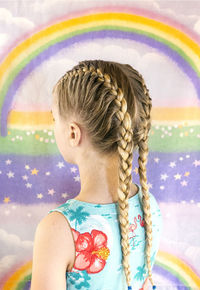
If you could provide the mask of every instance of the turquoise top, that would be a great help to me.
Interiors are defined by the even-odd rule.
[[[66,272],[67,290],[85,289],[100,290],[124,290],[128,288],[125,277],[122,264],[122,254],[120,242],[121,238],[120,233],[120,228],[117,215],[117,209],[118,203],[100,204],[89,203],[73,199],[69,199],[63,204],[54,209],[50,210],[48,213],[55,211],[62,213],[69,223],[72,231],[76,247],[76,258],[71,272]],[[148,270],[146,266],[145,256],[145,233],[142,208],[141,205],[142,195],[141,188],[138,184],[139,190],[137,194],[129,198],[129,237],[131,253],[130,255],[131,281],[132,290],[137,290],[141,288],[148,274]],[[149,192],[152,218],[152,232],[153,236],[151,256],[151,263],[154,264],[157,252],[158,252],[163,222],[161,212],[158,203],[153,195]]]

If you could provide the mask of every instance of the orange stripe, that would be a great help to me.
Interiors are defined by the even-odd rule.
[[[53,125],[53,121],[51,113],[47,111],[43,112],[26,112],[14,111],[10,111],[10,112],[8,116],[8,126],[12,127],[16,127],[37,126],[39,127],[44,125],[51,126]],[[183,120],[200,121],[200,108],[195,107],[177,108],[158,108],[158,107],[152,109],[152,120],[159,121],[178,121]]]
[[[24,277],[30,274],[31,274],[32,270],[32,261],[29,261],[24,265],[19,268],[6,282],[3,286],[3,290],[14,290],[16,289],[16,285],[21,281],[22,281]]]

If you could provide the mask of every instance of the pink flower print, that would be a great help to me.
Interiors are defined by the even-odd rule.
[[[107,246],[107,235],[101,231],[93,229],[90,234],[89,232],[81,233],[72,228],[72,232],[74,237],[76,248],[76,256],[74,266],[75,269],[82,270],[86,270],[88,274],[93,273],[97,273],[103,270],[104,266],[105,268],[106,261],[110,253],[110,251]]]

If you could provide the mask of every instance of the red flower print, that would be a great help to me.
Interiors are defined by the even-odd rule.
[[[72,228],[72,231],[75,242],[76,248],[76,257],[74,265],[74,268],[80,270],[86,270],[88,274],[93,273],[97,273],[103,270],[110,252],[107,246],[107,235],[101,231],[95,229],[91,231],[91,235],[89,232],[81,233]]]

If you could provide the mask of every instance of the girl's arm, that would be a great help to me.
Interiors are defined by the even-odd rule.
[[[63,216],[58,212],[52,212],[43,218],[38,225],[36,229],[35,236],[33,252],[33,264],[32,269],[31,290],[53,290],[57,289],[62,290],[66,290],[66,271],[70,265],[70,261],[73,261],[74,245],[72,234],[68,224]]]

